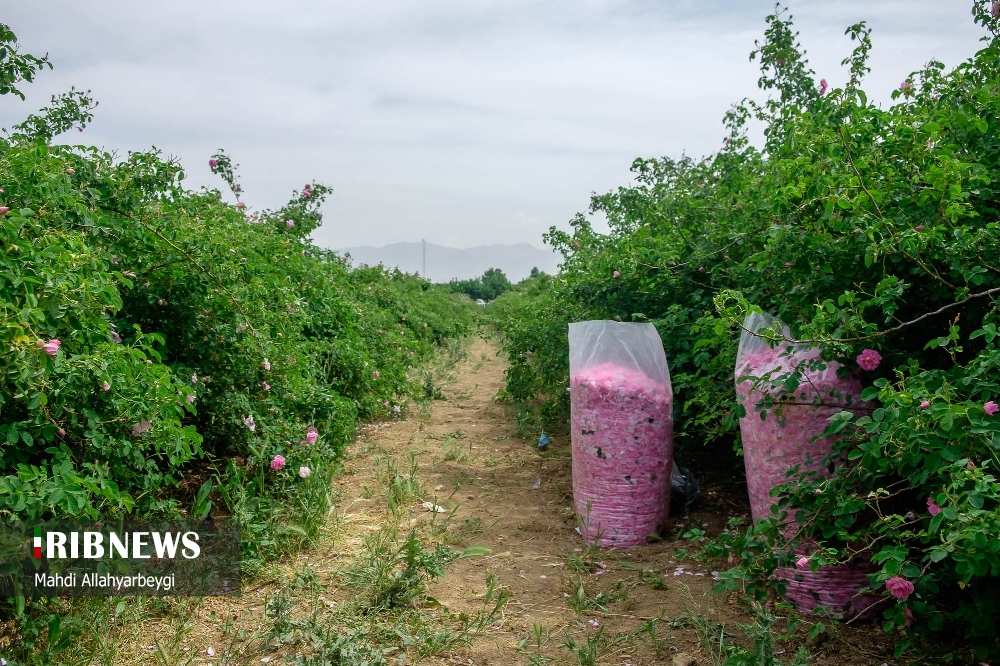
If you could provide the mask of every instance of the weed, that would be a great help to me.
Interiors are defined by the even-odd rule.
[[[551,637],[551,632],[535,622],[532,622],[532,635],[523,639],[518,643],[518,649],[519,653],[527,657],[530,666],[543,666],[556,658],[540,654]],[[532,641],[531,646],[532,650],[528,651],[529,641]]]
[[[603,634],[604,628],[600,627],[596,633],[591,636],[587,636],[584,643],[577,643],[571,632],[567,631],[564,638],[564,642],[558,645],[567,650],[570,658],[575,658],[576,662],[579,666],[596,666],[598,654],[603,642]]]
[[[775,657],[773,629],[776,623],[784,618],[776,616],[769,606],[754,602],[750,606],[755,619],[751,625],[737,624],[737,627],[754,643],[753,651],[730,641],[736,636],[728,632],[723,624],[709,620],[701,613],[694,614],[685,603],[685,613],[683,617],[686,625],[694,629],[701,646],[709,655],[714,666],[785,666]],[[804,646],[800,646],[787,666],[807,666],[812,656]],[[688,591],[689,598],[693,604],[693,599]]]
[[[592,594],[588,591],[588,583],[583,577],[578,575],[575,581],[567,581],[567,602],[577,613],[588,614],[596,612],[609,613],[608,605],[617,601],[627,598],[627,593],[623,588],[623,582],[619,581],[615,583],[610,591],[603,591]]]
[[[621,563],[623,569],[637,572],[639,580],[642,584],[646,584],[656,590],[665,590],[669,587],[665,578],[659,572],[648,565],[641,567],[628,562]]]
[[[364,551],[349,567],[341,572],[345,582],[357,591],[358,595],[355,599],[360,613],[388,610],[415,603],[426,590],[427,583],[443,574],[444,566],[458,557],[458,553],[439,543],[433,551],[425,550],[415,531],[411,530],[404,539],[399,539],[397,525],[390,524],[365,539]]]

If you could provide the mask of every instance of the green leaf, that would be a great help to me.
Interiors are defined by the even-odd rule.
[[[463,550],[457,559],[465,559],[483,556],[492,552],[490,548],[480,545],[470,545]]]

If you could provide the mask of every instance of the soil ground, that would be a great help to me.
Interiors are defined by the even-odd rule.
[[[140,663],[154,653],[153,638],[191,663],[279,663],[291,651],[250,649],[255,632],[260,635],[269,598],[290,587],[306,607],[343,604],[353,591],[336,572],[386,522],[385,493],[378,491],[387,463],[406,471],[413,461],[420,492],[403,516],[404,525],[431,526],[444,542],[459,550],[473,544],[490,549],[486,555],[455,560],[426,591],[437,603],[426,610],[427,615],[453,618],[482,608],[487,576],[495,575],[511,596],[503,611],[466,644],[423,658],[409,649],[402,661],[502,665],[511,664],[718,664],[719,630],[726,644],[753,646],[742,625],[754,622],[738,595],[712,594],[712,572],[729,566],[724,562],[695,558],[699,543],[680,537],[691,528],[703,529],[709,538],[718,535],[730,518],[749,513],[744,487],[718,487],[702,461],[688,461],[693,473],[702,483],[702,493],[690,512],[671,518],[663,541],[618,551],[588,548],[576,531],[577,520],[572,507],[570,442],[555,435],[543,454],[534,441],[518,438],[513,414],[494,399],[503,382],[505,365],[491,342],[476,338],[444,384],[442,398],[400,420],[368,426],[346,453],[328,538],[294,562],[280,563],[239,599],[207,599],[189,608],[184,625],[152,621],[135,636],[137,652],[114,663]],[[813,656],[809,664],[847,666],[892,664],[893,637],[884,635],[878,624],[834,625],[812,642],[806,636],[811,621],[805,619],[793,637],[775,641],[779,662],[789,664],[797,647],[805,644]],[[305,570],[319,583],[318,592],[298,583]],[[425,501],[443,508],[442,513],[424,508]],[[775,635],[785,631],[783,621],[775,626]],[[701,642],[712,635],[714,648]]]

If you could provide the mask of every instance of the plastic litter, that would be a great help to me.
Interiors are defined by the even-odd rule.
[[[687,511],[698,497],[701,488],[689,469],[678,465],[676,460],[673,465],[671,476],[670,507],[673,514]]]

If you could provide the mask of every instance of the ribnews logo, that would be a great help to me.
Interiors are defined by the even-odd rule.
[[[179,546],[183,546],[180,550],[180,555],[188,560],[199,557],[201,550],[199,543],[200,537],[197,532],[138,532],[119,534],[115,532],[108,532],[106,546],[104,533],[98,531],[46,532],[44,558],[51,559],[99,559],[116,555],[121,558],[148,559],[152,557],[147,548],[151,545],[157,559],[172,558],[177,556]],[[43,559],[43,528],[35,525],[33,543],[33,559]]]
[[[239,523],[233,520],[195,521],[56,521],[28,523],[16,521],[0,525],[0,596],[116,596],[121,595],[238,596],[241,588]]]

